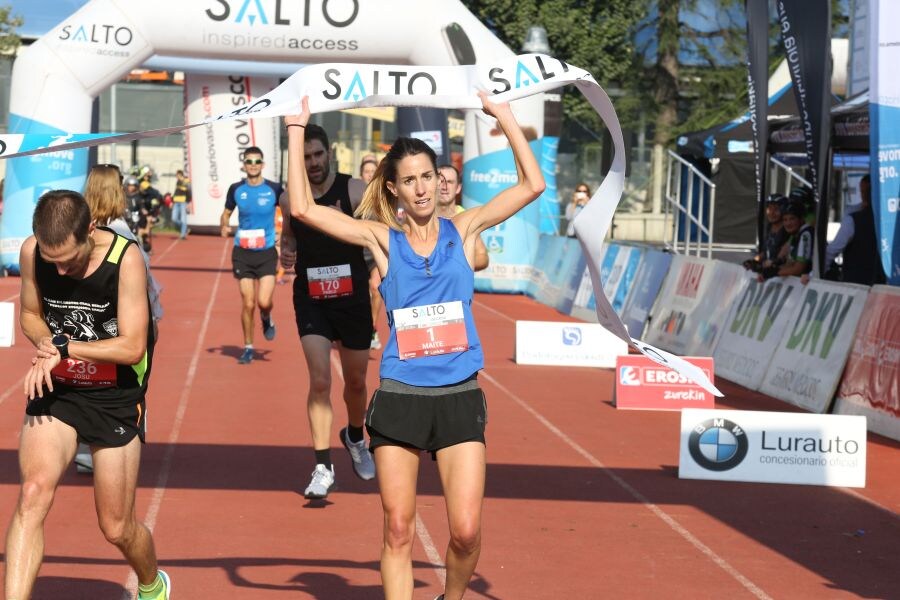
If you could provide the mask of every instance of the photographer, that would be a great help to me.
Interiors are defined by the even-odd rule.
[[[566,237],[575,237],[574,220],[590,199],[590,190],[586,183],[582,182],[577,185],[570,203],[566,208],[565,215],[567,222]]]

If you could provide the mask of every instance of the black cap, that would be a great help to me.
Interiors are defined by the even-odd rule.
[[[784,205],[786,202],[786,197],[781,194],[775,193],[769,195],[766,201],[766,204],[776,204],[779,208],[783,209]]]
[[[799,201],[796,199],[790,199],[786,204],[782,210],[783,214],[788,215],[793,215],[801,219],[805,218],[807,210],[803,202]]]

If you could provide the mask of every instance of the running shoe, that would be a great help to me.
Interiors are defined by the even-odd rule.
[[[139,591],[138,600],[170,600],[171,596],[171,590],[172,588],[170,578],[166,572],[162,570],[158,570],[158,574],[163,584],[162,589],[161,589],[154,593],[146,593]]]
[[[379,338],[377,331],[374,331],[372,337],[370,347],[371,350],[376,350],[381,349],[382,345]]]
[[[335,475],[333,467],[329,469],[322,464],[317,464],[314,471],[312,473],[312,477],[310,483],[304,491],[304,497],[308,499],[324,499],[334,487],[335,483]]]
[[[265,339],[270,341],[274,339],[276,334],[276,328],[273,320],[270,315],[268,318],[262,320],[262,324]]]
[[[248,364],[253,360],[254,356],[254,351],[252,347],[245,347],[241,355],[238,360],[238,364]]]
[[[342,442],[350,455],[354,472],[360,478],[364,480],[372,480],[375,476],[375,464],[364,439],[357,442],[350,442],[346,427],[341,430],[339,435]]]

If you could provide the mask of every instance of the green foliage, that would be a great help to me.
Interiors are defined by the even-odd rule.
[[[5,6],[0,6],[0,55],[11,54],[16,51],[21,42],[17,34],[14,31],[24,23],[21,17],[11,15],[11,7]]]
[[[601,85],[607,88],[622,88],[632,75],[631,65],[635,50],[633,33],[637,22],[644,16],[643,7],[630,0],[581,1],[577,0],[463,0],[463,4],[515,52],[519,52],[529,27],[539,25],[546,29],[552,55],[591,72]],[[596,131],[602,131],[601,121],[581,94],[575,93],[563,96],[565,118],[575,120]]]

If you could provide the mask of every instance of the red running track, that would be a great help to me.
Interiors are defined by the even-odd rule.
[[[613,373],[603,370],[517,366],[513,361],[515,319],[572,320],[523,296],[478,295],[475,312],[486,351],[486,368],[480,377],[489,402],[488,487],[484,515],[484,550],[467,598],[507,599],[606,598],[900,598],[900,444],[872,435],[868,444],[868,486],[865,489],[691,481],[677,479],[679,414],[670,412],[616,411],[611,405]],[[165,314],[156,353],[149,397],[149,443],[144,448],[137,512],[154,530],[160,561],[172,576],[175,600],[223,597],[249,600],[283,598],[343,599],[381,598],[378,560],[381,542],[381,511],[375,483],[356,480],[335,432],[346,422],[338,384],[332,394],[336,410],[334,452],[339,488],[326,502],[308,502],[301,496],[313,465],[304,399],[309,381],[294,326],[290,286],[277,286],[275,342],[256,342],[261,358],[247,367],[235,363],[241,344],[238,294],[230,270],[229,241],[210,237],[157,237],[153,268],[164,286]],[[47,524],[46,557],[35,591],[35,599],[129,599],[136,585],[129,569],[96,528],[90,478],[72,469],[62,484]],[[32,351],[20,333],[13,349],[0,349],[0,522],[7,523],[17,496],[18,472],[15,457],[24,401],[19,386]],[[441,557],[447,541],[445,511],[434,463],[422,460],[418,512],[419,538],[414,551],[416,598],[431,599],[441,591]],[[793,411],[797,409],[720,380],[727,397],[718,406],[737,409]],[[0,302],[18,294],[18,278],[0,279]],[[370,361],[369,387],[377,385],[377,356]]]

